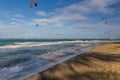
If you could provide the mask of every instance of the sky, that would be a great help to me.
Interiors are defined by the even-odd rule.
[[[120,39],[120,0],[0,0],[0,39],[6,39],[11,38],[9,39],[15,38],[34,39]],[[33,6],[31,9],[30,5],[30,1],[31,2],[34,1],[36,2],[38,6],[37,7]],[[109,20],[108,24],[105,24],[105,20],[101,19],[104,18],[108,18]],[[38,26],[34,26],[37,24],[38,24]]]

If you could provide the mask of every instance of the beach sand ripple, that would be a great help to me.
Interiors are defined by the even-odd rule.
[[[108,44],[103,44],[99,46],[94,47],[91,51],[84,54],[80,54],[80,55],[73,58],[63,63],[61,63],[57,65],[55,65],[55,66],[44,71],[30,77],[25,80],[120,80],[120,43],[106,43]]]

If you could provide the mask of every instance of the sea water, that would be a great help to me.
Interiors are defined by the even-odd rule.
[[[22,80],[27,77],[32,75],[38,72],[44,71],[45,70],[52,66],[56,65],[57,64],[65,61],[75,56],[90,50],[92,47],[97,45],[102,42],[106,42],[105,41],[99,40],[69,40],[61,39],[63,40],[53,39],[48,40],[30,39],[4,39],[0,40],[0,80]]]

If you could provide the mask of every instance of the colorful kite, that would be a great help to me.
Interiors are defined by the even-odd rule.
[[[106,25],[109,21],[108,18],[106,18],[105,23]]]
[[[34,6],[37,7],[37,3],[33,1],[33,2],[30,3],[30,7]]]
[[[110,21],[109,20],[108,18],[102,18],[102,20],[105,20],[105,24],[106,24]]]

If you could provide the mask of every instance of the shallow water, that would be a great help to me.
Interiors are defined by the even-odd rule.
[[[93,46],[97,45],[102,42],[100,41],[81,41],[76,40],[78,41],[51,41],[53,42],[47,41],[49,42],[45,41],[46,42],[42,41],[42,42],[37,41],[27,42],[28,41],[18,42],[14,41],[11,43],[0,46],[0,80],[21,80],[28,76],[29,76],[36,73],[44,70],[52,66],[69,59],[70,58],[82,53],[90,50]]]

